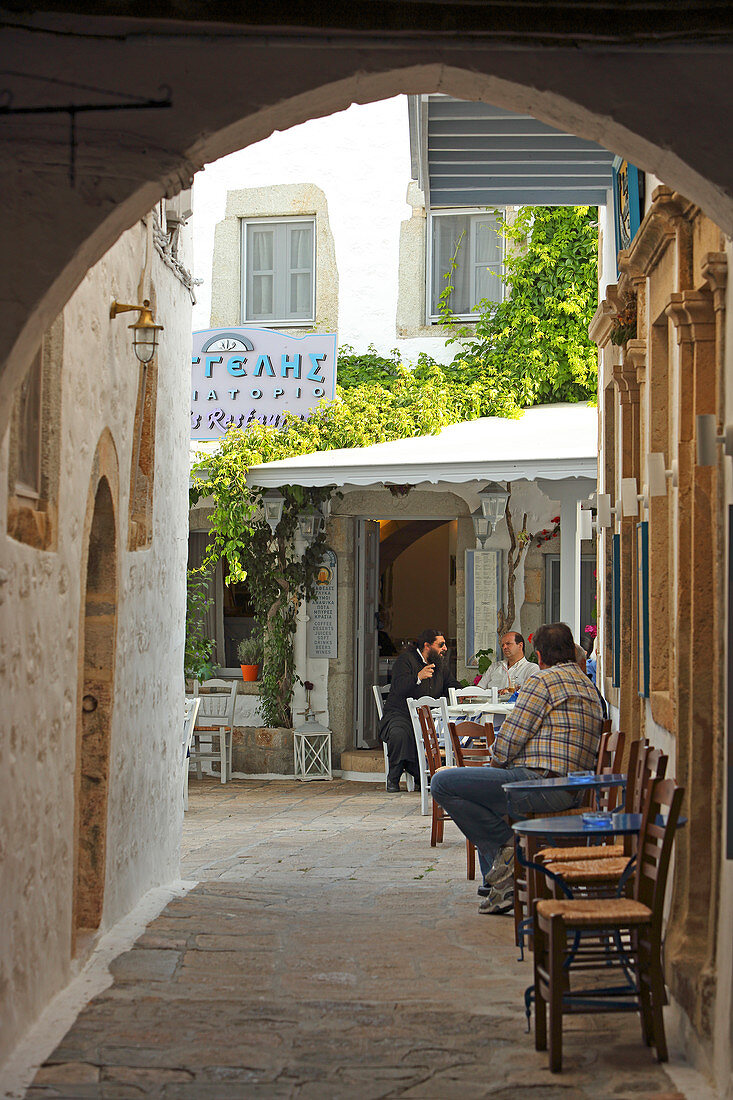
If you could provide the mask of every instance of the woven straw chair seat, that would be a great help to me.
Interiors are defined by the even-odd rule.
[[[615,859],[568,861],[546,864],[547,869],[551,872],[560,876],[569,883],[613,882],[620,878],[628,866],[628,859]]]
[[[624,844],[609,844],[599,846],[565,847],[546,848],[539,851],[536,858],[542,862],[586,860],[611,859],[624,857]]]
[[[647,923],[651,920],[651,910],[645,905],[632,899],[620,898],[601,898],[597,899],[552,899],[542,900],[537,903],[537,914],[542,922],[560,916],[567,927],[606,927],[613,926],[622,927]]]

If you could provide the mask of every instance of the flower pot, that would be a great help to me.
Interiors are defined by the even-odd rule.
[[[259,665],[256,664],[252,665],[240,665],[242,672],[243,680],[247,682],[254,682],[258,680]]]

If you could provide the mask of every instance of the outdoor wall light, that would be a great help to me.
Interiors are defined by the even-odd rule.
[[[583,501],[577,502],[577,529],[579,540],[591,540],[593,536],[593,532],[594,522],[592,510],[582,507]]]
[[[297,523],[300,536],[305,542],[309,544],[313,543],[319,532],[324,521],[322,515],[313,508],[310,508],[300,513]]]
[[[491,521],[484,514],[480,508],[474,511],[471,516],[476,536],[477,549],[484,549],[486,541],[490,538],[493,531],[493,527]]]
[[[596,493],[597,525],[598,528],[610,528],[612,525],[612,517],[617,513],[617,509],[611,505],[611,498],[609,494],[603,493]]]
[[[667,480],[671,481],[674,488],[678,486],[678,466],[677,461],[673,460],[669,469],[666,468],[665,457],[662,452],[647,453],[647,473],[649,498],[665,496],[667,492]]]
[[[142,305],[125,304],[113,301],[110,310],[110,317],[114,318],[120,313],[137,310],[139,314],[137,321],[133,324],[128,326],[133,333],[133,349],[138,360],[144,364],[149,363],[154,356],[158,342],[158,333],[163,330],[164,326],[156,324],[150,307],[150,300],[145,298]]]
[[[725,425],[722,435],[717,432],[717,417],[713,414],[705,414],[696,416],[697,428],[697,465],[702,466],[717,466],[717,444],[723,444],[725,455],[733,456],[733,425]]]
[[[492,533],[499,521],[504,517],[509,493],[496,482],[490,482],[478,493],[482,514],[489,522]]]
[[[648,499],[645,485],[641,494],[638,491],[636,478],[623,478],[621,481],[621,513],[623,517],[637,517],[640,513],[640,503],[648,508]]]
[[[281,495],[275,492],[270,492],[263,497],[263,504],[265,515],[265,519],[271,530],[273,537],[282,517],[285,500]]]

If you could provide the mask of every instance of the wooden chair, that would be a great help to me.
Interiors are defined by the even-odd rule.
[[[650,783],[654,779],[665,778],[668,759],[660,750],[651,748],[644,740],[638,740],[631,743],[628,765],[627,778],[623,809],[625,813],[641,813]],[[536,857],[539,862],[547,862],[629,858],[633,853],[633,836],[623,843],[577,846],[554,847],[542,849],[538,852]]]
[[[460,767],[473,766],[484,766],[489,763],[492,755],[491,749],[494,739],[493,724],[485,725],[475,722],[466,722],[456,723],[450,722],[448,726],[456,765]],[[472,842],[466,837],[467,865],[467,880],[475,881],[476,849]],[[476,743],[467,745],[460,743],[467,737],[474,739]]]
[[[463,703],[487,701],[489,703],[494,703],[498,702],[498,689],[494,688],[481,688],[477,686],[469,686],[462,688],[449,688],[448,698],[451,706],[457,706]]]
[[[521,865],[516,851],[520,848],[526,861],[539,861],[539,838],[515,837],[514,885],[514,905],[515,941],[520,950],[520,961],[524,955],[525,937],[530,950],[532,946],[531,917],[534,898],[546,894],[546,880],[537,872],[529,871]],[[620,774],[613,769],[621,767],[626,734],[620,732],[612,733],[610,720],[603,720],[596,764],[596,774]],[[582,813],[592,805],[592,796],[589,792],[580,806],[555,813],[527,813],[527,817],[548,817]],[[605,801],[610,804],[610,798]]]
[[[437,699],[430,696],[424,696],[414,699],[408,699],[408,711],[412,722],[421,781],[421,816],[428,816],[430,812],[429,807],[429,781],[430,773],[418,713],[419,707],[428,706],[432,715],[437,717],[441,728],[447,737],[448,719],[446,699],[442,698]],[[451,759],[447,762],[452,763],[452,752]],[[436,738],[438,733],[436,728]]]
[[[438,737],[431,706],[427,704],[416,707],[416,713],[419,724],[429,776],[432,777],[443,764]],[[435,801],[432,800],[431,847],[443,842],[443,821],[451,819]]]
[[[549,1051],[549,1069],[558,1073],[562,1067],[562,1017],[570,1012],[639,1011],[643,1038],[647,1044],[655,1048],[659,1062],[668,1060],[662,1009],[666,999],[661,954],[664,896],[673,842],[684,791],[670,779],[656,779],[649,785],[640,834],[632,897],[581,899],[542,899],[534,903],[535,1048]],[[631,969],[635,982],[610,986],[609,966],[615,961],[625,975]],[[571,978],[575,964],[583,976],[583,990],[573,989]],[[588,972],[600,975],[600,985],[595,988],[587,982]]]
[[[219,679],[211,679],[199,685],[198,680],[194,682],[195,695],[199,697],[200,703],[197,719],[194,727],[190,758],[196,765],[198,779],[202,778],[201,761],[208,759],[220,761],[220,773],[221,783],[225,784],[230,776],[234,718],[237,690],[237,681],[227,681]],[[202,748],[202,735],[205,744]]]
[[[613,732],[603,729],[596,767],[596,775],[621,774],[626,740],[626,734],[620,731]],[[607,788],[597,793],[596,806],[599,811],[609,811],[616,806],[617,791],[611,788]]]
[[[373,693],[378,716],[378,722],[381,723],[383,716],[383,707],[390,690],[390,685],[378,685],[374,684],[372,688]],[[387,783],[389,771],[389,764],[388,751],[386,742],[382,742],[384,755],[385,777],[385,787]],[[408,774],[406,778],[406,785],[409,792],[414,791],[414,778]]]

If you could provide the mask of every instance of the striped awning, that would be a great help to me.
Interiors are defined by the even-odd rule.
[[[564,133],[528,115],[521,115],[485,103],[462,101],[441,95],[409,96],[410,134],[413,174],[424,193],[427,207],[486,207],[515,205],[605,205],[612,178],[613,154],[593,142]]]

